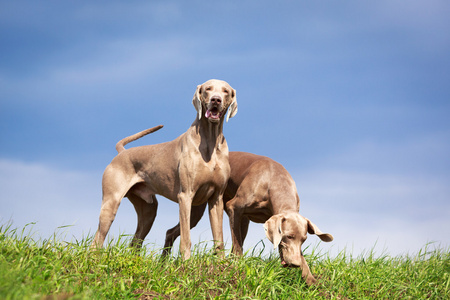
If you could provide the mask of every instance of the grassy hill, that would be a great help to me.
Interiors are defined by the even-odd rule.
[[[129,241],[125,237],[112,242],[102,250],[95,252],[89,251],[90,238],[72,243],[63,242],[55,236],[47,240],[33,240],[33,234],[13,228],[10,224],[0,226],[0,299],[450,299],[450,253],[447,248],[430,250],[431,246],[425,246],[416,256],[392,257],[388,255],[376,256],[371,253],[355,258],[344,252],[332,258],[316,249],[306,249],[305,256],[318,283],[310,288],[302,281],[300,269],[282,268],[278,257],[265,257],[252,253],[242,258],[230,256],[221,259],[204,249],[195,248],[191,259],[184,262],[174,256],[162,260],[158,253],[145,249],[138,253],[127,247]]]

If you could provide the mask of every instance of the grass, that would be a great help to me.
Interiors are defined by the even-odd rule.
[[[139,253],[127,247],[129,240],[122,237],[112,242],[100,251],[89,251],[90,238],[70,243],[60,241],[55,233],[52,239],[36,241],[26,227],[21,230],[13,229],[10,224],[0,226],[0,299],[275,299],[450,299],[450,251],[441,249],[429,250],[430,246],[426,246],[415,256],[393,257],[388,255],[376,256],[372,251],[355,258],[344,251],[334,258],[320,252],[316,247],[305,251],[307,261],[318,281],[317,285],[308,287],[301,278],[301,270],[282,267],[277,256],[263,257],[254,253],[241,258],[230,256],[222,259],[214,255],[207,249],[195,248],[191,259],[184,262],[176,257],[161,259],[159,253],[144,249]]]

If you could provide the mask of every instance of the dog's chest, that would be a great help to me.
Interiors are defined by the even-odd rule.
[[[208,162],[204,162],[199,164],[193,171],[197,173],[197,183],[202,184],[210,183],[216,186],[221,187],[225,185],[228,179],[230,173],[230,169],[228,164],[226,160],[222,159],[216,159],[212,159]]]
[[[208,162],[198,163],[191,171],[193,176],[192,177],[195,193],[193,201],[193,205],[201,204],[212,196],[224,191],[230,172],[230,168],[227,160],[220,159],[212,159]]]

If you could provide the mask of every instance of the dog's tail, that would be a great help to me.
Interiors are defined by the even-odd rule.
[[[138,139],[146,135],[154,132],[162,128],[163,126],[164,125],[160,125],[153,127],[137,133],[133,135],[127,137],[119,141],[116,145],[116,149],[118,152],[119,153],[126,149],[124,147],[124,146],[129,143]]]

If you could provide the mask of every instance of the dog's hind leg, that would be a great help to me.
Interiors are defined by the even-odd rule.
[[[244,231],[241,229],[244,228],[246,224],[248,229],[248,221],[244,220],[244,224],[242,224],[243,218],[241,209],[236,208],[236,202],[238,202],[239,197],[237,194],[235,197],[227,202],[225,208],[227,214],[229,218],[231,234],[232,238],[232,253],[236,255],[243,255],[243,250],[242,248],[244,239],[247,233],[245,229]],[[242,235],[244,232],[245,236],[243,237]]]
[[[162,254],[163,257],[168,255],[169,254],[170,254],[172,248],[175,241],[180,235],[180,224],[178,223],[177,225],[172,228],[168,230],[167,229],[164,247]],[[190,227],[191,229],[195,227],[203,216],[207,203],[207,202],[204,203],[198,206],[192,206],[191,211],[190,223]]]
[[[241,237],[239,241],[238,241],[241,251],[243,251],[243,245],[248,232],[249,224],[250,220],[247,217],[243,216],[242,215],[241,220],[240,231]]]
[[[93,241],[90,248],[100,248],[103,244],[107,234],[115,218],[116,213],[123,198],[131,187],[138,181],[138,178],[129,176],[125,173],[109,165],[104,172],[102,181],[103,195],[99,219],[99,225]]]
[[[137,248],[141,248],[143,241],[150,231],[156,217],[158,204],[157,200],[155,195],[150,195],[151,199],[151,203],[138,196],[135,194],[128,194],[127,197],[132,203],[136,211],[137,215],[137,228],[130,246]]]

